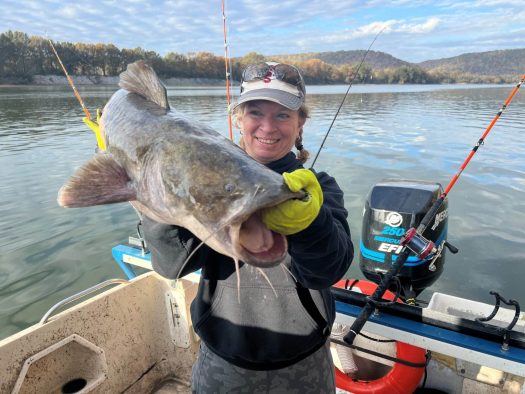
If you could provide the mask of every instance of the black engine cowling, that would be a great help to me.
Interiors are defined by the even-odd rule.
[[[427,212],[443,192],[441,185],[436,183],[408,180],[385,180],[373,186],[368,195],[364,208],[360,249],[360,268],[367,279],[379,283],[383,274],[388,270],[399,254],[402,249],[400,240],[407,230],[413,227],[417,227]],[[445,257],[443,250],[440,256],[432,262],[433,255],[421,260],[411,253],[398,275],[402,288],[401,294],[404,298],[414,297],[437,280],[442,273]],[[447,231],[448,204],[446,198],[434,219],[430,223],[422,236],[440,246],[446,239]],[[393,291],[396,286],[390,286]]]

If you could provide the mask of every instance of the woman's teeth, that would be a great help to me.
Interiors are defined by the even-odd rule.
[[[267,139],[256,137],[256,139],[260,142],[264,144],[274,144],[278,142],[280,140],[276,139]]]

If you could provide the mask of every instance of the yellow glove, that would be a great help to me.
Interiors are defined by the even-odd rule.
[[[82,118],[83,122],[94,132],[97,140],[97,144],[101,151],[107,150],[106,149],[106,145],[99,126],[101,114],[101,111],[99,107],[96,112],[97,113],[96,117],[96,121],[94,121],[85,117]]]
[[[263,221],[269,229],[284,235],[289,235],[297,233],[307,228],[314,220],[317,216],[323,203],[323,194],[319,183],[315,175],[312,171],[305,169],[299,169],[289,173],[283,173],[283,177],[285,182],[291,191],[296,192],[302,190],[306,191],[307,196],[303,199],[294,199],[288,200],[276,206],[268,208],[263,211]]]

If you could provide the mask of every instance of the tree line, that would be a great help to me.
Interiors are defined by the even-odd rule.
[[[205,52],[199,52],[183,54],[171,52],[162,57],[154,51],[149,51],[139,47],[131,49],[120,49],[112,44],[95,44],[60,42],[55,42],[54,45],[65,67],[70,75],[99,76],[116,76],[126,69],[128,64],[141,59],[151,65],[162,78],[202,78],[225,79],[225,66],[224,57]],[[333,65],[317,59],[310,59],[291,62],[301,70],[307,84],[335,84],[348,83],[353,79],[359,83],[384,83],[393,84],[416,83],[492,82],[504,82],[477,76],[458,73],[453,74],[442,70],[428,71],[416,66],[407,65],[396,68],[373,69],[370,65],[363,64],[354,78],[358,64]],[[16,31],[9,31],[0,34],[0,80],[22,83],[31,83],[33,75],[64,75],[47,39],[39,36],[29,36],[25,33]],[[231,59],[232,79],[239,81],[241,71],[248,64],[259,61],[285,61],[291,63],[285,58],[274,57],[268,58],[255,52],[251,52],[241,58]]]

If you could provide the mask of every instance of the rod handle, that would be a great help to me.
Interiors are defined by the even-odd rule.
[[[383,295],[388,289],[393,278],[398,275],[400,270],[406,261],[411,251],[405,247],[404,249],[382,279],[380,283],[372,295],[369,297],[367,302],[356,319],[353,323],[347,335],[342,339],[349,344],[352,344],[356,336],[361,330],[373,312],[377,303],[381,300]]]

